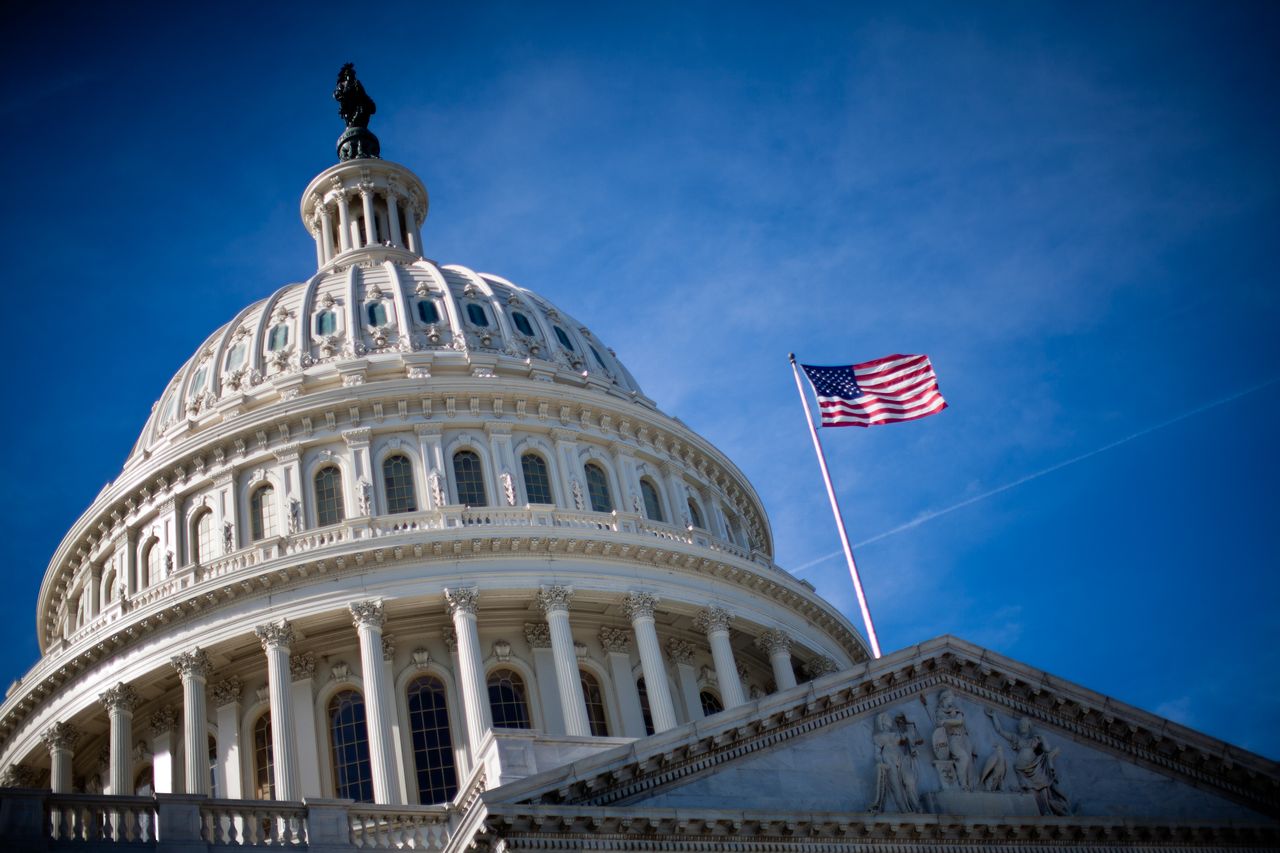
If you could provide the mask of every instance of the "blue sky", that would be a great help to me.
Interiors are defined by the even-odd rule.
[[[1276,542],[1280,352],[1275,264],[1280,226],[1279,8],[1272,4],[632,4],[382,4],[351,13],[345,5],[219,4],[218,15],[123,3],[18,13],[6,28],[6,276],[12,307],[2,444],[11,449],[5,486],[0,681],[19,676],[35,661],[34,600],[49,557],[66,529],[119,468],[165,382],[209,332],[243,305],[314,271],[314,250],[297,217],[298,197],[309,178],[331,163],[341,124],[329,95],[340,63],[353,60],[380,110],[373,122],[387,157],[414,168],[433,194],[424,236],[429,257],[511,277],[572,311],[617,350],[651,397],[723,449],[750,476],[770,511],[780,559],[856,620],[853,598],[785,357],[845,364],[900,351],[930,354],[952,407],[940,416],[897,427],[824,431],[828,453],[886,650],[949,632],[1274,758],[1280,756],[1280,640]]]

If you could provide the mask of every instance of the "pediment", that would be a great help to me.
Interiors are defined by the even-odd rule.
[[[983,819],[1106,819],[1271,824],[1280,813],[1280,774],[1275,763],[954,638],[945,637],[709,718],[493,791],[483,797],[488,803],[692,811],[733,809],[748,813],[879,815],[951,815]]]

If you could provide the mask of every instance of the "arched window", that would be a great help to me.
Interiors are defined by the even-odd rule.
[[[643,478],[639,481],[646,515],[649,519],[660,522],[665,521],[657,488],[649,478]]]
[[[251,539],[257,541],[276,534],[276,518],[274,488],[270,485],[264,485],[253,492],[250,501],[250,517]]]
[[[376,301],[368,304],[366,309],[369,325],[378,327],[387,325],[387,314],[385,305],[380,301]]]
[[[604,698],[598,679],[593,674],[586,670],[580,670],[581,687],[583,692],[591,734],[597,737],[609,737],[606,709]]]
[[[315,326],[317,335],[333,335],[336,331],[337,319],[335,311],[325,310],[316,315]]]
[[[534,337],[534,332],[531,323],[526,315],[517,311],[512,314],[513,322],[519,332],[527,336]]]
[[[572,352],[576,351],[573,343],[563,329],[558,326],[554,326],[553,329],[555,334],[561,345],[569,351]]]
[[[272,327],[268,337],[268,349],[271,351],[277,351],[283,349],[287,346],[289,337],[289,330],[287,325],[281,324]]]
[[[456,769],[449,725],[445,686],[441,680],[431,675],[423,675],[411,682],[407,689],[407,701],[420,803],[425,805],[448,802],[456,795],[458,786]]]
[[[607,476],[602,468],[594,463],[587,463],[584,467],[584,471],[592,510],[598,512],[612,512],[614,508]]]
[[[334,695],[328,704],[328,716],[334,775],[335,797],[342,799],[352,799],[358,802],[373,802],[372,779],[364,700],[360,693],[354,690],[344,690]]]
[[[109,604],[115,601],[117,593],[116,575],[114,570],[108,570],[104,575],[102,585],[104,603]]]
[[[143,579],[143,586],[148,587],[159,582],[161,578],[161,550],[158,540],[153,540],[144,553],[143,563],[145,568],[145,575]]]
[[[194,534],[192,541],[193,545],[191,561],[196,564],[210,560],[215,556],[213,551],[214,539],[214,520],[212,511],[206,509],[198,515],[193,526]]]
[[[687,503],[690,519],[690,523],[697,528],[705,529],[702,515],[696,502],[691,497]]]
[[[509,669],[498,669],[489,675],[487,682],[492,719],[495,728],[531,728],[524,682],[519,674]]]
[[[484,309],[481,305],[473,303],[468,303],[466,309],[468,318],[472,324],[481,327],[486,327],[490,324],[487,315]]]
[[[314,477],[315,501],[317,520],[319,526],[331,525],[342,521],[345,515],[342,488],[341,474],[337,466],[329,465],[322,468]]]
[[[653,735],[655,730],[645,679],[642,677],[637,680],[636,684],[646,735]]]
[[[229,352],[226,365],[228,370],[234,371],[244,364],[247,349],[247,345],[245,341],[241,340],[234,345]]]
[[[440,319],[438,310],[433,300],[424,299],[417,302],[417,311],[419,320],[424,324],[430,325],[438,323]]]
[[[704,716],[709,716],[725,710],[721,701],[714,693],[704,690],[699,692],[699,698],[702,710]]]
[[[253,730],[253,746],[254,798],[262,800],[274,799],[273,753],[271,720],[269,712],[264,712],[256,721]]]
[[[460,450],[453,455],[454,474],[459,503],[474,507],[482,507],[487,505],[487,500],[481,463],[477,454],[470,450]]]
[[[540,455],[533,453],[524,453],[521,458],[521,464],[526,494],[528,502],[532,504],[553,504],[554,500],[551,489],[547,463]]]
[[[405,455],[396,454],[386,458],[382,464],[385,494],[388,513],[417,512],[415,491],[411,463]]]

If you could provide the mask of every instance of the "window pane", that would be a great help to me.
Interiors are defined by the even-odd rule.
[[[271,722],[269,712],[260,716],[254,728],[254,797],[263,800],[274,799],[273,754]]]
[[[417,304],[417,308],[419,319],[425,324],[433,324],[439,322],[439,314],[434,302],[431,300],[420,300]]]
[[[515,326],[522,334],[532,337],[534,333],[532,326],[527,316],[520,312],[513,312],[512,318]]]
[[[453,458],[454,471],[459,503],[469,506],[479,507],[488,505],[483,479],[483,473],[479,457],[475,452],[464,450],[455,454]]]
[[[227,369],[233,371],[237,369],[244,363],[247,347],[246,342],[242,341],[233,346],[228,356],[227,363]]]
[[[489,323],[486,313],[481,305],[471,303],[466,306],[469,320],[476,326],[487,327]]]
[[[588,463],[584,468],[592,511],[601,512],[612,512],[614,507],[610,493],[607,476],[602,468],[593,463]]]
[[[643,478],[640,482],[641,489],[646,515],[649,519],[661,522],[665,520],[662,513],[661,503],[656,488],[650,480]]]
[[[196,563],[214,558],[213,545],[213,512],[205,511],[199,517],[196,523],[195,547],[192,556],[192,561]]]
[[[723,706],[719,698],[709,691],[701,691],[699,697],[702,710],[704,716],[709,716],[720,712],[724,710]]]
[[[609,737],[605,704],[603,694],[598,681],[593,674],[585,670],[580,670],[581,685],[584,697],[591,734],[597,737]]]
[[[367,314],[370,326],[383,326],[387,324],[387,315],[385,305],[381,302],[372,302],[367,307]]]
[[[524,683],[520,675],[511,670],[497,670],[489,676],[487,683],[494,728],[531,728]]]
[[[563,329],[555,325],[554,330],[555,334],[561,345],[571,352],[575,351],[575,347]]]
[[[526,494],[529,503],[553,504],[554,501],[551,490],[547,465],[541,456],[531,453],[522,455],[521,461]]]
[[[362,696],[354,690],[348,690],[335,695],[330,701],[328,711],[333,758],[335,795],[339,798],[348,798],[360,802],[373,802],[373,792],[365,709]]]
[[[254,542],[276,534],[276,519],[274,495],[274,488],[268,485],[260,488],[251,496],[250,507],[251,538]]]
[[[273,327],[269,335],[268,349],[272,351],[276,351],[284,348],[288,342],[288,327],[282,324]]]
[[[687,503],[692,526],[699,528],[705,529],[701,513],[696,503],[690,498]]]
[[[407,698],[420,804],[432,804],[450,801],[457,792],[457,776],[451,739],[444,684],[433,676],[422,676],[409,685]]]
[[[344,519],[344,510],[340,470],[332,465],[322,469],[315,477],[315,493],[317,520],[319,527],[337,523]]]
[[[393,455],[384,460],[383,465],[384,486],[388,513],[416,512],[417,508],[411,464],[408,458],[402,455]]]
[[[316,322],[316,331],[318,335],[333,335],[336,331],[336,314],[331,311],[323,311],[317,315]]]
[[[145,559],[146,573],[146,578],[145,585],[150,586],[156,584],[161,580],[161,549],[157,541],[147,548]]]

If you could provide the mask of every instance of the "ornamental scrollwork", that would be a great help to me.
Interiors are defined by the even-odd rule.
[[[177,712],[174,706],[166,705],[154,711],[149,722],[149,730],[153,736],[159,736],[173,731],[177,724]]]
[[[630,592],[623,601],[623,608],[628,617],[633,620],[645,618],[649,619],[653,618],[658,599],[655,595],[645,592]]]
[[[627,653],[631,650],[632,642],[632,634],[629,630],[609,626],[605,626],[600,629],[599,638],[601,645],[607,653]]]
[[[792,646],[792,639],[784,632],[778,629],[770,629],[755,639],[755,644],[771,656],[777,654],[789,654]]]
[[[385,620],[383,604],[380,600],[373,599],[350,603],[349,608],[353,621],[353,625],[357,628],[364,627],[381,628]]]
[[[212,667],[206,652],[198,647],[191,651],[180,653],[171,657],[170,663],[184,680],[192,678],[206,678],[211,671]]]
[[[313,678],[316,672],[317,662],[315,654],[311,652],[291,655],[289,662],[291,681],[299,681]]]
[[[554,611],[568,611],[574,593],[571,587],[560,585],[545,585],[540,588],[537,597],[538,605],[548,614]]]
[[[444,593],[450,614],[454,615],[460,612],[475,615],[478,603],[478,590],[474,587],[458,587],[454,588],[445,588]]]
[[[120,682],[104,691],[99,696],[99,702],[107,708],[109,712],[115,713],[122,712],[132,712],[140,700],[137,693],[132,686],[124,682]]]
[[[674,662],[678,664],[691,664],[695,655],[695,650],[691,643],[686,640],[680,638],[672,637],[667,641],[667,653],[669,658]]]
[[[59,749],[72,750],[81,737],[81,732],[67,722],[59,721],[54,723],[41,734],[41,739],[49,749]]]
[[[282,647],[288,648],[295,640],[295,632],[292,623],[287,619],[283,619],[278,622],[268,623],[255,627],[255,633],[265,650],[269,651],[273,648]]]
[[[524,633],[526,641],[531,648],[551,648],[551,642],[549,626],[545,622],[541,623],[524,623]]]
[[[216,708],[231,704],[239,701],[242,694],[242,683],[240,679],[233,676],[219,681],[210,686],[210,692],[214,707]]]
[[[710,606],[698,612],[694,618],[694,623],[697,628],[709,634],[718,631],[728,631],[733,617],[729,612],[722,608],[715,606]]]

